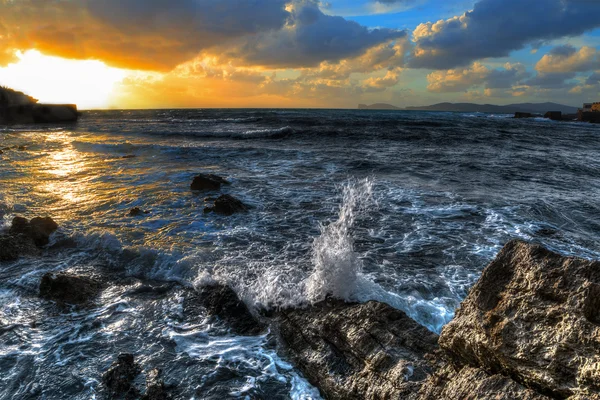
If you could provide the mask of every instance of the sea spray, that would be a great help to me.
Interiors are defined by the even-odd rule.
[[[348,300],[352,299],[357,292],[358,287],[359,275],[362,269],[362,262],[354,251],[354,242],[351,230],[358,215],[376,204],[373,194],[373,182],[369,179],[348,182],[343,188],[343,196],[337,220],[328,225],[320,225],[321,235],[314,240],[312,260],[314,265],[314,270],[305,283],[306,298],[312,303],[323,300],[328,296]]]

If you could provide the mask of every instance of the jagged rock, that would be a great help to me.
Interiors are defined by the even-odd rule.
[[[491,374],[503,374],[540,393],[556,398],[573,398],[599,399],[600,387],[600,262],[561,256],[540,246],[512,240],[505,246],[492,263],[487,266],[479,280],[462,303],[453,320],[443,329],[439,342],[442,348],[454,364],[482,369]]]
[[[402,312],[386,304],[373,301],[362,304],[350,304],[335,300],[328,300],[310,308],[280,311],[278,318],[278,326],[281,339],[291,358],[308,379],[320,389],[328,399],[405,399],[418,392],[422,384],[435,367],[434,353],[438,347],[436,334],[429,331]]]
[[[139,208],[139,207],[135,207],[131,209],[128,215],[133,217],[138,216],[151,213],[149,211],[145,211]]]
[[[550,398],[528,389],[509,378],[501,375],[490,375],[478,368],[467,367],[456,369],[450,365],[444,365],[428,378],[421,388],[418,394],[410,397],[411,399],[420,400],[514,400],[550,400]]]
[[[218,197],[215,201],[213,207],[206,207],[204,210],[205,213],[212,212],[223,215],[229,216],[235,213],[248,211],[248,207],[238,199],[230,195],[225,194]]]
[[[259,334],[263,329],[262,325],[256,320],[246,305],[229,286],[216,283],[199,288],[197,296],[191,296],[190,301],[203,307],[209,315],[217,317],[226,322],[229,327],[236,333],[242,335],[252,335]]]
[[[107,390],[109,399],[135,399],[139,398],[139,391],[134,384],[134,380],[141,371],[141,367],[134,360],[134,355],[124,353],[119,355],[117,361],[115,361],[103,376],[102,380]]]
[[[161,371],[160,369],[153,369],[147,374],[146,381],[146,391],[144,395],[141,399],[144,400],[167,400],[172,399],[165,388],[164,381],[160,379]]]
[[[222,184],[229,184],[229,182],[223,178],[213,174],[201,174],[195,177],[194,177],[193,181],[190,186],[190,190],[219,190]]]
[[[58,229],[58,224],[49,217],[42,218],[40,217],[36,217],[28,221],[24,218],[18,216],[13,218],[12,224],[9,233],[15,235],[23,235],[32,239],[35,245],[39,247],[46,246],[49,242],[49,236]]]
[[[86,277],[73,275],[65,273],[46,273],[42,278],[39,289],[41,297],[62,303],[71,304],[84,304],[93,300],[102,290],[102,285],[96,280]]]

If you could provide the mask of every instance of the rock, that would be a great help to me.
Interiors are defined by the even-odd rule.
[[[515,112],[515,114],[514,118],[531,118],[534,116],[530,113],[522,112]]]
[[[362,304],[350,304],[335,300],[328,300],[306,309],[282,310],[277,318],[280,337],[291,358],[311,383],[317,386],[328,399],[405,399],[416,394],[435,367],[434,353],[438,348],[437,342],[438,336],[411,319],[404,313],[386,304],[373,301]]]
[[[191,190],[219,190],[222,184],[229,184],[229,182],[223,178],[213,174],[201,174],[193,178],[193,183],[189,186]]]
[[[25,151],[26,149],[26,147],[22,145],[18,146],[15,148],[19,151]]]
[[[458,310],[454,319],[443,329],[439,343],[454,365],[484,369],[487,373],[509,376],[519,383],[542,394],[557,398],[566,398],[572,396],[576,398],[599,399],[600,385],[600,262],[561,256],[540,246],[515,240],[508,243],[487,267]]]
[[[549,111],[545,113],[544,118],[550,119],[552,120],[561,121],[563,120],[562,113],[561,111]]]
[[[31,219],[29,223],[31,228],[31,236],[35,244],[40,247],[49,244],[49,237],[52,233],[58,229],[57,223],[49,217],[42,218],[36,217]]]
[[[124,159],[129,159],[134,158],[137,156],[135,155],[131,154],[129,155],[125,155],[120,158]]]
[[[102,285],[96,280],[86,277],[73,275],[65,273],[46,273],[42,278],[39,289],[41,297],[61,303],[72,304],[83,304],[91,302],[94,298],[98,296],[102,289]]]
[[[235,213],[248,211],[248,207],[238,199],[230,195],[225,194],[218,197],[215,201],[213,207],[206,207],[204,210],[205,213],[212,212],[223,215],[229,216]]]
[[[147,374],[146,381],[146,391],[144,395],[141,399],[144,400],[166,400],[171,399],[171,397],[166,390],[164,383],[162,379],[160,379],[161,371],[160,369],[153,369]]]
[[[490,375],[478,368],[467,367],[456,369],[449,365],[445,365],[431,375],[421,388],[420,392],[414,398],[420,400],[454,400],[458,399],[465,400],[550,400],[550,398],[537,393],[517,383],[511,379],[500,375]]]
[[[3,153],[2,149],[1,151],[0,149],[0,155],[4,154]]]
[[[131,216],[136,217],[134,216],[139,216],[151,213],[148,211],[144,211],[138,207],[135,207],[131,209],[128,215]]]
[[[57,223],[49,217],[42,218],[40,217],[36,217],[28,221],[24,218],[18,216],[13,218],[12,224],[9,233],[15,235],[23,235],[32,239],[36,246],[41,247],[47,245],[49,242],[49,236],[58,229]]]
[[[199,289],[197,297],[193,295],[191,301],[195,302],[205,308],[207,312],[210,316],[215,316],[225,321],[228,325],[236,334],[245,335],[253,335],[258,334],[264,329],[251,313],[246,305],[229,286],[215,283],[207,286],[204,286]]]
[[[0,262],[4,262],[17,260],[21,254],[34,254],[38,251],[31,239],[23,235],[14,235],[0,234]]]
[[[108,392],[108,398],[113,399],[135,399],[139,398],[139,390],[135,387],[134,382],[135,378],[141,373],[141,367],[134,360],[134,355],[124,353],[119,355],[117,361],[115,361],[103,376],[102,381]]]

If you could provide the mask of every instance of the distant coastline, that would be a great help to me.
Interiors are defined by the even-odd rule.
[[[411,106],[404,108],[397,107],[389,104],[382,103],[378,103],[370,105],[362,104],[358,104],[358,109],[371,110],[403,110],[426,111],[464,112],[477,112],[507,114],[513,114],[517,112],[537,114],[543,114],[548,111],[559,111],[566,114],[573,114],[577,113],[578,108],[574,107],[550,102],[542,103],[521,103],[502,106],[489,104],[461,103],[446,103],[439,103],[427,106]]]

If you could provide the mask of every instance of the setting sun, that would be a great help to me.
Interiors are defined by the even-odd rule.
[[[81,109],[107,108],[110,104],[111,99],[115,94],[116,84],[124,79],[129,71],[106,66],[102,61],[85,60],[72,60],[45,55],[36,50],[16,53],[18,61],[0,69],[0,83],[22,91],[45,103],[74,103]]]

